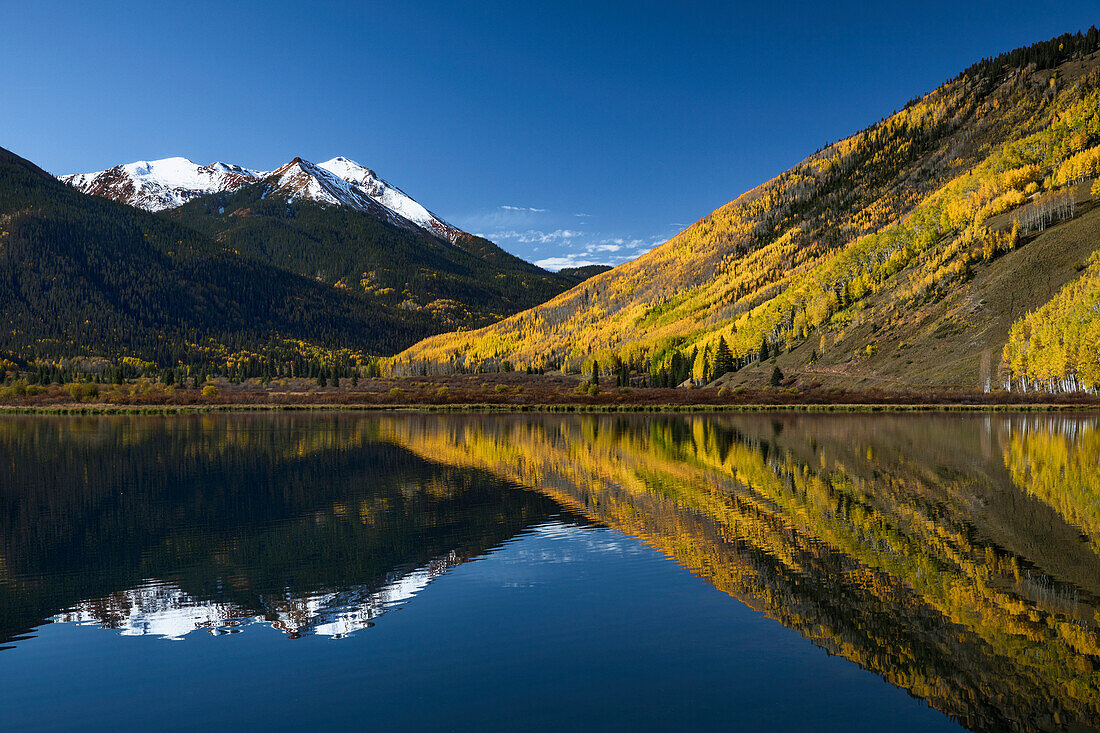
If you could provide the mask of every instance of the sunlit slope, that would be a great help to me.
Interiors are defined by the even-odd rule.
[[[821,359],[832,366],[820,376],[846,378],[874,373],[890,378],[897,365],[869,368],[865,363],[891,333],[917,329],[934,305],[968,288],[975,276],[1060,222],[1073,222],[1091,208],[1090,181],[1100,170],[1100,63],[1095,32],[1085,37],[1068,36],[977,65],[882,121],[819,152],[705,217],[650,253],[587,281],[549,302],[481,330],[432,337],[398,355],[393,363],[396,373],[444,371],[511,363],[579,370],[595,359],[605,366],[622,360],[638,371],[656,374],[668,368],[675,351],[690,360],[688,375],[705,383],[714,378],[714,358],[720,338],[727,342],[737,367],[805,345],[794,366],[810,370]],[[974,347],[976,363],[987,349],[989,365],[964,363],[956,374],[916,373],[903,375],[911,383],[977,386],[983,365],[993,380],[1006,376],[1000,361],[1010,323],[1047,301],[1052,293],[1030,294],[1012,305],[1009,324]],[[872,326],[871,335],[855,333],[861,323]]]
[[[637,420],[591,417],[563,419],[548,417],[521,420],[473,418],[462,421],[384,419],[393,439],[430,460],[486,470],[543,492],[599,521],[646,541],[714,585],[821,646],[878,673],[977,730],[1011,730],[1014,721],[1029,720],[1037,731],[1095,722],[1100,714],[1100,681],[1093,661],[1100,653],[1097,608],[1100,557],[1066,518],[1087,510],[1076,491],[1045,487],[1031,500],[1015,487],[1004,462],[1017,474],[1013,458],[1020,440],[1062,432],[1074,463],[1089,462],[1090,442],[1080,443],[1064,430],[1096,430],[1088,420],[1060,426],[1024,419],[935,418],[920,427],[921,446],[913,445],[914,426],[893,418],[840,420],[792,417],[681,418]]]
[[[760,387],[778,365],[783,373],[836,386],[902,389],[915,385],[949,386],[964,389],[999,388],[1010,382],[1014,388],[1070,389],[1085,382],[1095,385],[1094,371],[1100,348],[1078,348],[1073,354],[1074,373],[1067,375],[1061,341],[1076,334],[1078,344],[1100,328],[1100,319],[1090,318],[1073,297],[1060,296],[1063,291],[1100,298],[1100,290],[1084,269],[1100,243],[1100,210],[1093,208],[1084,183],[1074,219],[1056,224],[1020,246],[972,269],[968,280],[934,300],[897,309],[892,289],[868,296],[842,331],[824,331],[820,336],[797,343],[791,351],[781,350],[764,362],[757,361],[716,380],[719,385]],[[1066,314],[1080,325],[1048,320],[1044,314],[1057,302],[1062,303]],[[1024,323],[1044,323],[1048,340],[1032,342]],[[1017,344],[1006,351],[1007,342]]]

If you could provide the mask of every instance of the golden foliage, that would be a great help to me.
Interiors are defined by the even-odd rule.
[[[1024,389],[1058,390],[1100,389],[1100,253],[1096,253],[1080,278],[1068,284],[1045,305],[1016,321],[1011,328],[1008,343],[1004,346],[1003,361],[1008,366],[1014,386]]]
[[[600,361],[653,370],[669,365],[673,352],[694,360],[697,379],[703,353],[724,337],[735,359],[752,360],[763,344],[791,346],[820,333],[843,328],[871,294],[884,293],[888,311],[939,298],[970,277],[973,267],[1017,246],[1022,233],[1073,213],[1073,191],[1044,194],[1027,203],[1041,181],[1095,173],[1100,137],[1100,70],[1060,89],[1052,99],[1026,83],[1027,73],[985,95],[974,91],[965,77],[949,83],[874,126],[815,153],[795,167],[713,212],[648,254],[589,280],[547,303],[482,329],[431,337],[395,357],[389,365],[395,373],[426,373],[481,369],[504,361],[577,372],[597,354]],[[1018,224],[991,227],[990,217],[1019,210]]]

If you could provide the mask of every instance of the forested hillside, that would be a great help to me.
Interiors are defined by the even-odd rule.
[[[628,369],[659,385],[766,379],[775,367],[825,381],[871,385],[999,386],[1097,389],[1100,346],[1096,343],[1095,266],[1087,263],[1097,244],[1092,181],[1100,172],[1100,34],[1093,28],[982,61],[873,126],[814,153],[800,164],[737,198],[639,259],[592,278],[552,301],[478,331],[432,337],[394,359],[395,374],[497,369],[503,362],[572,371]],[[1064,285],[1067,289],[1042,314],[1027,315],[1052,299]],[[1021,278],[1039,278],[1041,287],[1018,288]]]
[[[206,195],[160,215],[187,225],[250,259],[293,271],[364,298],[368,303],[400,308],[402,312],[416,313],[431,320],[436,331],[484,326],[521,310],[542,303],[567,289],[578,280],[550,273],[505,252],[490,241],[456,230],[454,243],[414,227],[399,227],[366,211],[271,195],[272,181],[261,181],[236,191]]]
[[[103,355],[120,362],[122,357],[171,366],[180,363],[224,363],[236,355],[262,352],[284,361],[323,354],[329,359],[358,353],[392,353],[434,330],[429,314],[373,303],[312,280],[238,255],[209,237],[155,215],[113,201],[83,194],[61,183],[20,157],[0,148],[0,367],[25,367],[37,359]]]

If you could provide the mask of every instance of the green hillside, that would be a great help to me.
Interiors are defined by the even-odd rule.
[[[268,196],[268,182],[259,182],[234,192],[206,195],[179,208],[164,212],[160,215],[196,229],[246,257],[304,275],[362,297],[370,303],[396,307],[431,318],[435,332],[483,326],[554,297],[576,283],[579,279],[553,274],[513,256],[486,239],[463,233],[454,244],[422,232],[394,226],[366,212],[339,206],[327,206],[307,201],[286,202],[285,198]]]
[[[587,372],[594,361],[607,371],[623,363],[655,384],[766,381],[776,367],[817,381],[868,386],[1024,387],[1050,389],[1097,388],[1095,282],[1089,257],[1097,245],[1090,183],[1100,172],[1100,33],[1092,28],[982,61],[886,119],[826,148],[719,209],[644,256],[588,280],[547,303],[480,330],[432,337],[394,358],[394,373],[426,373],[498,368],[503,362]],[[1057,297],[1060,327],[1053,342],[1072,325],[1074,347],[1036,349],[1025,326],[1013,324]]]

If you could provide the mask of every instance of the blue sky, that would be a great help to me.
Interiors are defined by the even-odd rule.
[[[818,149],[879,119],[984,56],[1100,22],[1100,2],[743,3],[453,2],[35,2],[0,0],[4,41],[0,45],[0,144],[56,173],[96,171],[122,162],[182,155],[202,163],[220,160],[269,170],[298,155],[318,162],[341,154],[369,166],[445,219],[496,241],[517,255],[549,265],[627,260]]]

